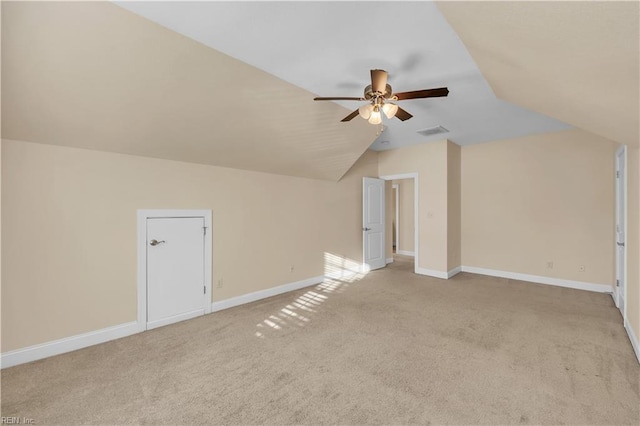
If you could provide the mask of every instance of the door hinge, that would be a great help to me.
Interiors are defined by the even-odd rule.
[[[616,282],[616,286],[619,287],[620,286],[620,282],[617,278]]]
[[[206,286],[203,287],[204,290],[204,294],[206,294]]]
[[[620,176],[620,172],[618,171],[616,171],[616,178],[619,178]]]
[[[206,226],[204,227],[203,228],[204,235],[208,234],[207,233],[207,227]]]

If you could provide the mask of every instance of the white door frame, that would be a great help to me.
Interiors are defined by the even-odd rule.
[[[394,192],[395,196],[395,241],[392,242],[392,245],[395,245],[397,253],[399,245],[399,189],[399,184],[392,184],[392,188]]]
[[[618,218],[618,209],[621,208],[623,227],[623,238],[625,245],[627,242],[627,196],[626,192],[627,188],[627,149],[626,145],[622,145],[616,150],[615,157],[615,171],[616,175],[615,180],[615,201],[616,225]],[[616,282],[614,285],[614,289],[616,297],[614,299],[616,305],[620,310],[626,324],[627,288],[627,271],[628,267],[627,260],[627,250],[626,245],[623,251],[623,259],[624,267],[622,271],[622,277],[618,277],[618,261],[619,251],[617,245],[617,229],[614,235],[614,244],[616,268],[616,280],[622,278],[623,282],[623,290],[621,295]],[[620,171],[618,167],[618,157],[622,155],[623,167],[623,174],[622,179],[618,179],[617,175]],[[618,198],[618,185],[622,186],[621,191],[623,200],[621,204]],[[622,307],[620,305],[620,295],[625,302]]]
[[[380,176],[379,179],[387,180],[414,179],[414,254],[415,252],[414,261],[414,273],[418,274],[419,266],[419,196],[419,173],[415,172],[416,173],[407,173],[390,175]]]
[[[209,296],[209,303],[204,304],[204,313],[207,314],[211,312],[212,289],[212,234],[211,230],[212,218],[212,214],[211,210],[176,210],[172,209],[148,210],[137,210],[137,319],[139,330],[143,331],[147,329],[147,229],[146,224],[148,218],[203,218],[206,231],[204,241],[204,276],[206,292]]]

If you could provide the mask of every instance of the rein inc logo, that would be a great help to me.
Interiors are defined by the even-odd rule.
[[[4,416],[0,417],[0,424],[5,425],[17,425],[21,424],[28,425],[32,425],[36,424],[34,420],[34,419],[26,417],[21,417],[15,416],[11,417],[7,416]]]

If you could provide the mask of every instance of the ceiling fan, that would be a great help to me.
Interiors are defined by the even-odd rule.
[[[383,70],[375,69],[371,71],[371,85],[366,86],[364,90],[364,97],[317,97],[313,99],[317,101],[349,100],[358,101],[369,101],[369,103],[362,106],[341,120],[343,123],[351,120],[358,115],[367,120],[372,124],[380,124],[382,121],[381,111],[389,119],[396,117],[402,121],[409,119],[414,116],[395,104],[396,101],[411,99],[438,97],[446,97],[450,91],[445,87],[396,93],[392,93],[392,87],[387,83],[388,73]]]

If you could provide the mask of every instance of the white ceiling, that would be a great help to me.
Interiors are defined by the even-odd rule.
[[[444,136],[460,145],[464,145],[568,129],[570,125],[497,99],[463,44],[433,2],[147,2],[140,2],[115,2],[128,10],[320,96],[361,96],[363,88],[369,83],[369,70],[375,68],[385,69],[390,73],[389,81],[395,92],[446,86],[450,89],[449,97],[403,101],[399,105],[415,116],[409,121],[385,120],[385,131],[373,142],[372,149],[383,150],[443,139],[443,134],[427,137],[417,134],[417,130],[440,125],[451,131]],[[357,102],[343,102],[339,104],[354,110],[362,104]]]

